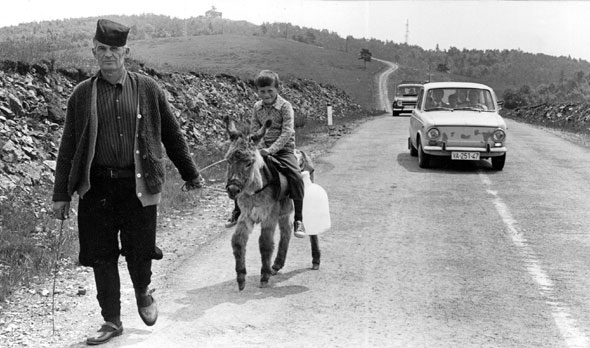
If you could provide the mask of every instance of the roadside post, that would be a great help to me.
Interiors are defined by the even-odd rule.
[[[327,118],[328,126],[332,126],[332,106],[330,102],[328,102],[327,105]]]

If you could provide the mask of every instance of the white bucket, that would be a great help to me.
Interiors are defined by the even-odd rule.
[[[307,235],[316,235],[324,232],[331,228],[331,223],[328,196],[325,190],[319,185],[311,182],[309,171],[303,171],[302,175],[305,187],[302,214],[303,212],[303,222]]]

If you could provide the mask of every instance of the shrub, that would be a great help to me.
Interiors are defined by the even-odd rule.
[[[55,261],[72,256],[75,250],[73,227],[69,222],[60,234],[60,225],[54,220],[50,214],[51,209],[45,203],[50,196],[48,188],[41,186],[30,188],[22,188],[18,187],[4,195],[0,195],[0,241],[0,301],[4,300],[16,286],[27,286],[33,278],[49,275]]]
[[[295,113],[295,115],[294,124],[295,128],[300,128],[304,127],[307,121],[307,114],[306,114],[302,112],[297,112],[299,113]]]

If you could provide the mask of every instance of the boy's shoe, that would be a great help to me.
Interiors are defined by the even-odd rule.
[[[305,229],[302,221],[295,221],[294,224],[294,233],[295,237],[300,238],[304,238],[306,235]]]
[[[233,211],[231,217],[228,219],[226,224],[225,225],[226,228],[230,228],[236,225],[240,214],[239,212]]]
[[[158,315],[158,310],[156,302],[152,295],[154,289],[149,290],[143,293],[136,291],[136,297],[138,304],[138,311],[139,315],[143,321],[147,326],[153,326],[156,322]],[[151,303],[148,305],[142,306],[141,302],[144,302],[148,296],[151,300]]]
[[[122,324],[118,326],[116,324],[106,321],[97,332],[97,334],[91,337],[88,337],[86,341],[87,345],[99,345],[105,343],[109,341],[114,337],[121,335],[123,331],[123,327]]]

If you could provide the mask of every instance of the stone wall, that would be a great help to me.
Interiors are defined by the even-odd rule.
[[[553,104],[545,103],[519,108],[512,110],[502,110],[502,116],[522,122],[549,127],[555,129],[584,134],[590,134],[590,103],[557,103]]]
[[[28,65],[6,61],[0,63],[0,192],[16,185],[34,185],[53,180],[53,171],[65,116],[67,99],[78,82],[88,77],[88,73],[79,70],[55,71],[47,64]],[[160,73],[139,64],[129,69],[153,77],[165,91],[175,114],[191,147],[209,146],[224,142],[226,137],[223,116],[229,115],[239,122],[246,122],[249,117],[252,105],[257,99],[252,83],[231,75],[223,74],[215,76],[197,73]],[[362,108],[341,90],[329,85],[322,85],[310,80],[296,79],[284,82],[281,94],[294,105],[297,125],[301,126],[309,119],[326,119],[326,105],[329,101],[333,107],[333,116],[335,120],[346,114],[364,112]]]

